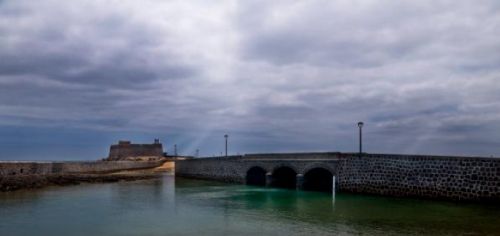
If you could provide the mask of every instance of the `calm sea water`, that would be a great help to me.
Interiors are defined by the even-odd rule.
[[[171,175],[166,175],[162,179],[106,184],[91,184],[63,187],[51,187],[38,190],[20,191],[8,193],[0,193],[0,236],[29,235],[253,235],[410,235],[500,235],[500,207],[481,205],[355,195],[337,194],[334,199],[329,194],[223,184],[216,182],[175,178]]]

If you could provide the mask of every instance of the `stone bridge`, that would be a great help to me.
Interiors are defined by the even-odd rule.
[[[255,155],[235,156],[224,158],[214,158],[220,160],[213,163],[213,159],[197,159],[195,160],[204,162],[204,169],[195,174],[189,176],[194,177],[213,179],[259,186],[277,187],[327,191],[332,191],[333,181],[333,177],[337,175],[339,163],[339,157],[333,153],[303,153],[299,154],[265,154]],[[222,172],[217,171],[218,176],[211,176],[210,171],[219,168],[216,166],[209,166],[212,164],[219,165],[223,163]],[[182,176],[183,172],[179,170],[177,173]],[[182,167],[182,163],[178,168]]]
[[[328,192],[335,191],[374,194],[392,196],[411,196],[415,197],[466,200],[482,200],[500,202],[500,158],[494,158],[436,156],[399,155],[377,154],[364,154],[360,157],[358,153],[323,152],[321,153],[248,154],[240,156],[201,158],[180,161],[176,162],[176,176],[206,179],[253,185]]]

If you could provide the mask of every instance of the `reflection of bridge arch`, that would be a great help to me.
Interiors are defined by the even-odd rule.
[[[275,168],[273,172],[272,173],[272,180],[271,185],[272,187],[287,188],[292,189],[296,188],[296,176],[297,174],[295,170],[290,167],[286,166],[281,166],[276,168]]]
[[[333,173],[325,168],[317,167],[309,170],[304,174],[304,178],[303,189],[309,191],[314,191],[327,192],[331,193],[332,192],[333,180]]]
[[[246,184],[251,185],[261,186],[265,186],[266,184],[266,170],[263,168],[258,166],[254,166],[247,171],[246,176]]]

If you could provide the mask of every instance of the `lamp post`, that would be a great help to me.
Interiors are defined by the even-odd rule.
[[[358,122],[359,132],[359,154],[360,158],[362,154],[362,128],[364,124],[363,122]]]
[[[177,146],[178,145],[174,144],[174,155],[177,156]]]
[[[225,155],[227,158],[228,154],[228,135],[226,134],[224,135],[225,141]]]

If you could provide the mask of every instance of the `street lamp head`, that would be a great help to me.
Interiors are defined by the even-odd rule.
[[[223,136],[226,138],[228,138],[228,135],[226,134]]]
[[[358,122],[358,127],[361,127],[359,128],[363,127],[364,123],[362,122]]]

